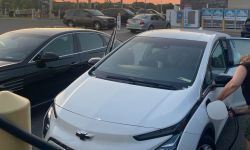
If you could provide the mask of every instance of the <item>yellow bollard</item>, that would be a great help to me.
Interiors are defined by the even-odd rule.
[[[4,91],[0,92],[0,116],[6,119],[11,122],[15,125],[29,133],[31,132],[31,128],[30,103],[28,99],[7,91]],[[1,129],[0,130],[0,149],[7,150],[30,150],[32,149],[31,145],[28,144],[19,139],[18,139]]]
[[[222,31],[225,31],[225,20],[223,18],[222,23]]]

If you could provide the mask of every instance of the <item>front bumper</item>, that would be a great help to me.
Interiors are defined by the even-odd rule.
[[[242,30],[241,33],[241,37],[250,37],[250,31]]]
[[[65,149],[77,149],[106,150],[126,150],[130,149],[143,150],[147,149],[148,150],[154,150],[173,136],[172,135],[159,138],[143,141],[138,141],[133,138],[133,136],[139,134],[147,132],[152,131],[152,129],[139,127],[130,126],[128,125],[116,124],[103,121],[86,118],[82,116],[73,113],[56,106],[56,111],[58,114],[58,118],[51,117],[50,123],[50,127],[44,139],[53,144]],[[93,138],[85,140],[81,140],[75,133],[80,130],[86,132],[89,134],[93,135]]]
[[[105,27],[110,28],[115,27],[116,24],[114,20],[114,22],[104,21],[106,22],[102,22],[102,27]]]

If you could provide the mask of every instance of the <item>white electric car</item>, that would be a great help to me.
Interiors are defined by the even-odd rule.
[[[113,51],[97,63],[88,71],[82,75],[56,97],[53,104],[49,109],[44,121],[43,135],[48,142],[65,149],[92,150],[204,150],[209,150],[214,149],[219,136],[225,124],[226,120],[212,120],[208,117],[206,109],[207,104],[215,100],[217,95],[221,88],[217,87],[222,83],[225,84],[228,76],[232,75],[235,69],[235,65],[239,63],[240,56],[250,52],[250,43],[248,39],[232,39],[229,35],[221,33],[198,30],[155,30],[139,34],[129,40]],[[228,105],[233,106],[245,104],[240,90],[239,90],[225,100]]]

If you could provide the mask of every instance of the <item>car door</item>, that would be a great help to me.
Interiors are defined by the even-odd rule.
[[[153,25],[155,29],[158,29],[160,26],[159,21],[159,17],[156,15],[152,15],[151,18],[151,25]]]
[[[88,16],[87,12],[86,12],[82,10],[76,10],[74,14],[74,20],[75,18],[74,22],[78,25],[80,25],[89,26],[91,18]]]
[[[29,65],[26,71],[32,70],[29,76],[25,80],[29,85],[27,89],[25,90],[27,95],[33,98],[32,93],[39,93],[39,96],[45,96],[46,98],[50,98],[54,96],[59,92],[65,88],[75,79],[81,74],[80,56],[77,53],[75,42],[75,38],[72,33],[68,33],[59,36],[55,38],[45,46],[30,60]],[[41,57],[47,53],[52,53],[58,56],[58,59],[49,61],[41,61]],[[33,91],[30,96],[29,92]],[[30,82],[35,80],[37,82]]]
[[[230,50],[231,48],[232,57],[231,55],[232,62],[231,62],[234,66],[229,68],[228,70],[228,74],[232,76],[234,73],[236,69],[236,68],[240,61],[240,57],[245,55],[250,54],[250,39],[246,38],[229,38],[227,39],[229,46]],[[234,92],[234,100],[230,102],[230,105],[235,106],[240,106],[246,104],[246,103],[241,91],[241,88],[240,88],[236,91],[238,92]]]
[[[160,29],[165,28],[166,28],[167,24],[165,19],[161,16],[158,16],[159,20],[159,28],[162,28]]]
[[[206,104],[209,104],[208,103],[216,100],[216,98],[221,91],[222,89],[222,87],[214,87],[214,81],[215,77],[221,74],[228,74],[228,51],[227,53],[228,50],[226,46],[226,41],[223,37],[222,39],[217,40],[213,46],[212,50],[210,54],[209,61],[206,72],[202,87],[201,95],[202,99],[206,101]],[[226,120],[227,119],[219,121],[210,120],[215,128],[215,132],[217,138],[219,134],[220,134],[225,124]],[[234,96],[235,95],[231,95],[224,100],[227,104],[231,102],[233,100]]]
[[[248,19],[247,21],[246,19],[245,26],[245,27],[248,32],[250,31],[250,19]]]
[[[106,46],[103,38],[96,32],[78,32],[80,33],[76,33],[77,40],[78,42],[78,46],[81,62],[82,65],[87,69],[89,68],[88,61],[90,58],[99,57],[103,57],[106,49]]]

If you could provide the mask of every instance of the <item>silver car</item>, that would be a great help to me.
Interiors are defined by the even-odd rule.
[[[157,14],[141,14],[137,15],[131,19],[128,19],[126,26],[127,29],[134,33],[137,31],[143,31],[157,29],[169,28],[171,27],[170,23],[163,18],[163,17]]]

